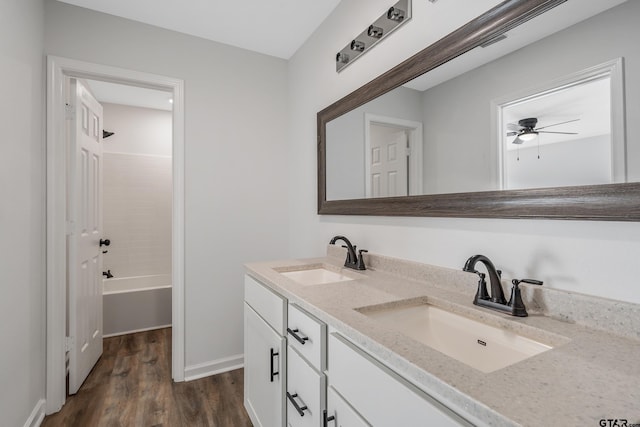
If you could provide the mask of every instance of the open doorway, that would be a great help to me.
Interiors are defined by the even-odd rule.
[[[171,326],[171,215],[172,193],[172,99],[169,92],[93,80],[85,80],[98,101],[102,104],[104,121],[103,144],[103,233],[110,246],[103,248],[103,334],[107,337]]]
[[[171,278],[171,324],[173,329],[172,350],[172,376],[175,381],[184,381],[184,319],[183,306],[184,284],[184,115],[183,81],[162,76],[50,56],[47,66],[47,287],[47,413],[57,412],[65,402],[66,353],[74,345],[73,338],[68,336],[66,321],[68,295],[66,285],[66,277],[68,260],[67,245],[67,232],[71,225],[67,220],[67,193],[66,172],[69,161],[66,144],[68,110],[65,106],[68,96],[66,83],[69,79],[113,83],[131,87],[151,89],[164,94],[166,103],[173,102],[170,114],[171,166],[170,186],[171,190],[170,219],[170,268],[168,274]],[[99,246],[100,250],[109,250],[107,246]]]

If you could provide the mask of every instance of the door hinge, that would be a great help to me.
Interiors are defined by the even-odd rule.
[[[74,106],[70,104],[65,104],[65,119],[68,120],[73,120],[75,117],[76,111]]]
[[[75,232],[75,222],[73,221],[66,221],[66,235],[73,235]]]
[[[411,156],[411,149],[412,148],[408,147],[406,149],[406,156],[409,157]]]
[[[74,337],[65,337],[65,344],[64,342],[65,348],[65,352],[67,352],[71,351],[74,347],[75,343],[74,341]]]

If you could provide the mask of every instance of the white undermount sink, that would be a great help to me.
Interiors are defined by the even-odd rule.
[[[319,266],[313,266],[315,267],[301,269],[293,271],[280,271],[281,274],[298,283],[306,286],[347,281],[353,280],[354,279],[341,273]]]
[[[427,303],[415,303],[390,307],[368,307],[358,310],[363,314],[422,343],[478,370],[487,373],[500,369],[551,349],[551,346],[520,335],[512,331],[489,325],[445,310]]]

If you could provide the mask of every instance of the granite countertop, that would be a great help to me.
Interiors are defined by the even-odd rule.
[[[529,317],[518,318],[472,305],[478,277],[473,274],[370,254],[366,258],[368,269],[361,272],[343,268],[343,251],[338,248],[329,248],[327,257],[310,259],[286,260],[247,264],[247,273],[308,311],[385,363],[398,373],[465,417],[474,424],[497,426],[550,426],[599,426],[602,419],[626,419],[629,426],[640,422],[640,305],[632,304],[548,289],[521,286]],[[486,323],[505,328],[553,346],[550,350],[490,373],[484,373],[433,349],[395,330],[384,326],[362,313],[363,307],[397,304],[414,298],[425,298],[432,304]],[[321,265],[353,278],[349,281],[304,286],[284,276],[279,272]]]

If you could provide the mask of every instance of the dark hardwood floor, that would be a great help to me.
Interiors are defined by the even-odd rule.
[[[104,339],[104,350],[102,356],[77,394],[69,397],[61,412],[45,417],[42,427],[73,426],[137,427],[148,426],[196,426],[239,427],[252,425],[243,406],[243,370],[241,369],[189,382],[174,383],[171,379],[171,328],[156,330]]]

